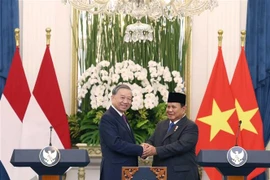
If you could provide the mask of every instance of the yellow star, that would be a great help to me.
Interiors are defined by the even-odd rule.
[[[212,111],[212,115],[203,117],[197,119],[200,121],[211,126],[210,139],[211,142],[216,135],[217,135],[220,130],[222,130],[233,135],[234,135],[234,133],[229,124],[228,121],[235,110],[234,108],[229,110],[225,111],[222,112],[218,106],[215,100],[213,99]]]
[[[242,122],[241,126],[241,130],[245,129],[256,134],[258,134],[257,130],[256,129],[251,122],[252,117],[255,115],[258,110],[258,108],[255,108],[251,110],[245,111],[243,111],[243,110],[239,103],[237,99],[235,99],[235,104],[236,110],[239,120],[243,121]]]

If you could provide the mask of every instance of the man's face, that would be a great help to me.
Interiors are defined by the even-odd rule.
[[[130,108],[132,101],[132,94],[131,90],[125,89],[119,89],[117,93],[114,95],[112,95],[112,98],[111,98],[113,106],[119,111],[122,113],[123,113]]]
[[[170,120],[174,122],[175,121],[181,119],[185,113],[186,109],[186,106],[181,107],[181,104],[179,103],[169,102],[167,105],[166,111],[167,115],[167,116]]]

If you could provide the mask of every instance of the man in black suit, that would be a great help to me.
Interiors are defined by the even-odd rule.
[[[125,117],[124,112],[131,107],[132,97],[132,93],[130,87],[126,85],[122,84],[117,86],[113,89],[112,94],[111,100],[112,104],[108,110],[104,114],[101,119],[99,126],[100,139],[102,155],[102,159],[100,171],[100,180],[121,180],[121,174],[123,166],[138,166],[138,156],[143,156],[143,147],[139,145],[136,145],[134,135]]]
[[[143,155],[148,156],[154,155],[153,160],[153,166],[166,166],[167,168],[168,180],[198,180],[199,176],[197,164],[196,160],[195,149],[198,139],[198,129],[197,125],[186,117],[186,95],[181,93],[169,93],[168,102],[166,111],[168,119],[158,123],[154,133],[146,142],[145,147],[147,147],[146,151]]]

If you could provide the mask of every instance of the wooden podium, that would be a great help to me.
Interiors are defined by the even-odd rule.
[[[167,167],[150,167],[144,166],[146,167],[122,167],[122,180],[145,180],[143,179],[152,180],[167,180]]]
[[[270,151],[258,150],[248,150],[247,152],[248,156],[247,161],[243,166],[239,167],[235,167],[230,164],[227,160],[227,151],[225,150],[201,150],[197,156],[198,160],[198,164],[203,167],[214,167],[223,175],[223,179],[226,180],[247,180],[247,176],[256,168],[265,168],[270,167]]]
[[[61,155],[60,161],[54,166],[52,167],[48,167],[43,165],[40,161],[39,157],[40,149],[15,149],[13,152],[12,156],[10,161],[13,166],[18,167],[31,167],[39,176],[39,180],[62,180],[63,178],[63,174],[71,167],[83,167],[87,166],[90,162],[89,156],[87,151],[82,149],[61,149],[59,150]]]

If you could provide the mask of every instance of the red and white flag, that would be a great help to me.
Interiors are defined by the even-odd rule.
[[[67,118],[64,106],[53,63],[50,52],[49,45],[47,45],[35,85],[26,115],[24,119],[23,128],[22,141],[21,148],[34,148],[41,149],[49,145],[50,135],[50,127],[53,127],[51,140],[53,146],[57,147],[59,149],[67,149],[71,147],[70,140],[69,127]],[[31,178],[30,174],[27,178]]]
[[[11,180],[15,179],[15,168],[10,162],[11,156],[14,148],[20,148],[20,145],[23,121],[30,98],[31,94],[28,85],[24,70],[22,64],[21,58],[19,52],[19,47],[16,48],[14,55],[10,68],[6,82],[3,92],[1,100],[1,117],[0,121],[1,125],[1,160]]]

